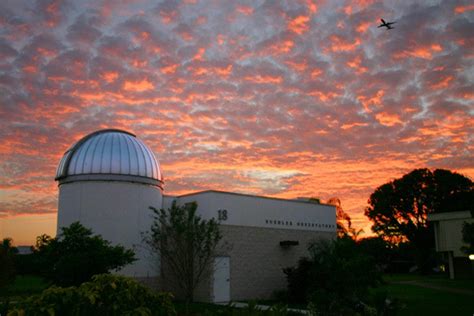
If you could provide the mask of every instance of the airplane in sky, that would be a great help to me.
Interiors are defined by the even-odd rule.
[[[387,22],[383,19],[381,19],[382,24],[378,26],[378,28],[382,27],[386,27],[388,31],[389,30],[395,28],[391,26],[391,25],[397,22],[393,21],[395,22]]]

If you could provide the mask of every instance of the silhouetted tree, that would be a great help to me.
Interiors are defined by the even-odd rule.
[[[166,210],[149,207],[154,213],[154,221],[150,233],[144,236],[145,242],[150,246],[151,250],[159,254],[161,259],[161,263],[167,268],[167,272],[171,276],[185,296],[186,302],[192,302],[194,298],[194,291],[200,283],[208,274],[212,269],[211,265],[215,256],[216,248],[222,237],[218,223],[215,219],[205,220],[200,217],[196,212],[198,205],[194,202],[179,207],[174,200],[171,207]]]
[[[462,234],[462,238],[464,243],[468,244],[468,246],[464,246],[460,249],[465,253],[469,255],[474,254],[474,223],[469,223],[465,222],[463,223]]]
[[[352,223],[351,218],[342,208],[342,204],[339,198],[334,197],[329,199],[326,203],[332,205],[336,207],[336,216],[337,234],[338,238],[349,237],[357,241],[358,236],[364,231],[361,229],[357,230],[356,228],[352,227]]]
[[[368,256],[372,257],[380,270],[384,271],[387,266],[388,266],[393,255],[394,250],[391,245],[380,236],[376,236],[370,237],[363,238],[357,241],[358,247],[360,251]]]
[[[427,215],[436,212],[447,212],[467,210],[471,207],[473,199],[473,181],[459,174],[446,170],[438,169],[432,172],[428,169],[416,169],[399,179],[394,180],[379,187],[371,194],[365,214],[373,223],[372,230],[378,235],[392,242],[398,242],[404,240],[408,240],[416,250],[418,257],[418,263],[421,269],[427,261],[430,250],[434,245],[434,235],[427,222]]]
[[[111,270],[117,270],[130,263],[136,260],[134,256],[134,252],[121,246],[113,246],[99,235],[92,235],[92,231],[84,227],[78,222],[74,222],[68,227],[63,227],[61,232],[57,238],[52,238],[47,235],[38,236],[35,251],[38,264],[42,265],[41,269],[43,276],[57,284],[63,286],[78,285],[86,281],[90,280],[93,275],[107,273]]]
[[[13,247],[11,238],[4,238],[0,246],[0,289],[10,284],[15,278],[15,274],[14,257],[17,252],[17,248]]]

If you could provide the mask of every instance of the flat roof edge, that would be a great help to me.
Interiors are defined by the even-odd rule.
[[[452,220],[457,219],[466,219],[473,218],[471,211],[460,211],[456,212],[448,212],[440,213],[428,214],[428,221]]]
[[[195,195],[199,195],[203,194],[212,193],[224,194],[240,196],[251,197],[267,199],[285,201],[299,203],[309,204],[314,205],[318,205],[328,207],[335,207],[334,205],[322,203],[317,203],[301,200],[293,199],[289,199],[274,197],[263,196],[250,194],[232,192],[216,190],[202,190],[204,191],[200,191],[184,194],[183,195],[173,196],[176,198],[186,197]]]

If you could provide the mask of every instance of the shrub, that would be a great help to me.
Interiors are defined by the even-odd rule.
[[[309,290],[310,284],[310,270],[312,269],[313,263],[307,258],[301,258],[298,263],[297,267],[289,267],[282,270],[286,276],[288,286],[287,297],[290,303],[303,304],[307,303],[308,299]]]
[[[361,252],[356,241],[349,238],[341,238],[333,241],[322,240],[312,244],[309,250],[311,255],[310,259],[300,261],[297,267],[291,270],[287,269],[288,289],[290,298],[304,297],[310,302],[313,311],[317,311],[317,315],[349,315],[357,313],[370,314],[371,307],[366,304],[368,300],[369,288],[377,285],[381,279],[381,275],[372,257]]]
[[[54,286],[44,291],[39,295],[32,296],[8,313],[9,316],[30,315],[142,315],[176,315],[171,300],[171,295],[167,293],[157,293],[134,280],[126,277],[107,274],[93,276],[92,282],[86,282],[78,287],[71,287],[63,288]]]
[[[41,236],[37,238],[37,244],[35,254],[35,261],[41,268],[42,275],[57,285],[64,286],[79,285],[84,282],[90,280],[93,275],[98,274],[106,273],[112,270],[116,270],[136,260],[133,251],[120,246],[113,246],[99,235],[92,235],[92,231],[82,226],[79,222],[75,222],[68,227],[63,227],[60,235],[56,238],[52,238],[46,235]]]

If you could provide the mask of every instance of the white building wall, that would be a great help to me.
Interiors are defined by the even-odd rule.
[[[246,226],[309,231],[336,232],[336,217],[335,206],[320,204],[297,200],[290,200],[247,195],[216,191],[205,191],[200,193],[186,195],[177,197],[178,204],[182,204],[195,201],[198,205],[198,212],[204,219],[219,218],[219,211],[225,211],[226,219],[221,218],[220,224],[225,225]]]
[[[452,251],[455,258],[456,257],[465,257],[468,256],[459,249],[463,246],[468,246],[462,242],[462,229],[464,222],[470,223],[474,222],[474,218],[472,216],[470,211],[465,211],[463,212],[453,212],[429,214],[428,216],[428,220],[435,223],[435,238],[437,251],[441,252]]]
[[[166,210],[170,208],[172,204],[173,201],[176,200],[176,196],[171,196],[163,195],[163,205],[160,207]]]
[[[163,201],[161,189],[155,186],[128,182],[94,181],[81,181],[79,182],[67,183],[59,185],[58,228],[59,233],[61,227],[69,226],[73,222],[78,221],[86,227],[92,229],[94,234],[99,234],[105,239],[114,244],[118,244],[134,250],[138,260],[122,269],[119,274],[137,277],[151,277],[159,275],[159,268],[156,263],[157,258],[153,258],[142,241],[142,232],[148,231],[152,223],[153,214],[149,206],[161,207]]]

